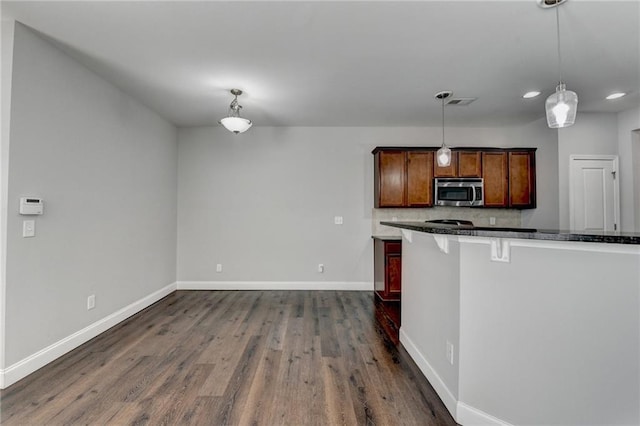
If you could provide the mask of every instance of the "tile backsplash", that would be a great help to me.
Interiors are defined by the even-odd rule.
[[[521,210],[504,209],[451,207],[434,207],[432,208],[415,209],[409,208],[389,208],[373,209],[372,214],[372,235],[377,236],[400,236],[401,229],[380,225],[380,221],[423,221],[437,219],[460,219],[472,221],[475,226],[490,226],[490,218],[495,216],[496,222],[493,226],[508,227],[521,227]]]

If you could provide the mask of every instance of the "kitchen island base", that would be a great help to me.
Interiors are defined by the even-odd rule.
[[[596,424],[640,424],[640,249],[637,245],[535,240],[436,234],[404,230],[402,272],[403,279],[401,343],[434,387],[457,422],[463,424],[554,424],[573,425]]]

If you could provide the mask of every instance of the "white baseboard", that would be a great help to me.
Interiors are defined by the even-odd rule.
[[[283,282],[275,281],[177,281],[177,290],[333,290],[356,291],[374,291],[373,282],[329,282],[323,281],[319,282],[311,281],[287,281]]]
[[[511,424],[457,400],[441,378],[418,349],[411,339],[407,336],[401,328],[400,331],[400,341],[432,386],[442,401],[457,423],[465,426],[482,425],[511,426]]]
[[[482,411],[461,402],[457,402],[457,416],[455,419],[457,423],[467,426],[493,425],[502,426],[512,426],[512,425]]]
[[[79,331],[47,347],[0,371],[0,388],[4,389],[61,356],[93,338],[161,299],[176,290],[177,284],[173,283],[153,293],[138,300],[108,316],[99,320]]]
[[[439,375],[422,354],[410,338],[406,335],[401,327],[399,332],[400,336],[400,341],[411,357],[433,387],[436,392],[443,402],[446,407],[453,417],[457,422],[457,414],[456,412],[458,403],[457,399],[449,389]]]

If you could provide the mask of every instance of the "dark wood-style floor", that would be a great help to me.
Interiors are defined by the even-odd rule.
[[[319,291],[178,291],[1,392],[1,420],[3,425],[108,424],[283,425],[456,425],[442,403],[403,349],[398,349],[386,339],[374,318],[373,293],[362,292]]]

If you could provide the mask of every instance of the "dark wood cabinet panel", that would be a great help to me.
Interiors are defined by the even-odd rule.
[[[509,173],[509,206],[515,208],[535,208],[536,204],[536,194],[535,183],[536,179],[535,172],[535,152],[531,151],[512,151],[508,153]]]
[[[436,147],[379,147],[374,150],[375,161],[374,176],[375,174],[374,196],[376,208],[391,207],[433,207],[433,178],[446,177],[482,177],[484,181],[485,200],[483,206],[491,208],[505,208],[528,209],[536,207],[536,187],[535,148],[460,148],[452,152],[452,161],[449,167],[438,167],[436,159]]]
[[[385,301],[393,301],[400,300],[401,294],[401,251],[402,244],[400,240],[385,240],[378,238],[374,238],[374,282],[375,290],[379,298]]]
[[[427,151],[408,151],[406,162],[407,167],[406,184],[406,204],[410,207],[424,207],[431,206],[433,202],[433,165],[434,159],[433,152]]]
[[[434,177],[457,177],[458,171],[458,152],[454,151],[451,154],[451,162],[449,166],[445,167],[440,167],[436,161],[434,161]]]
[[[378,183],[376,187],[377,191],[376,196],[376,203],[375,207],[401,207],[405,206],[405,189],[406,167],[406,152],[397,150],[399,151],[381,151],[376,154],[376,176]]]
[[[432,207],[433,186],[433,150],[385,149],[374,152],[375,164],[375,208],[394,207]]]
[[[386,241],[385,244],[385,264],[387,283],[385,287],[388,297],[393,298],[400,298],[401,288],[401,261],[402,245],[401,241],[394,242]]]
[[[390,254],[386,256],[387,263],[386,267],[387,271],[387,281],[388,283],[387,294],[395,298],[400,298],[401,292],[401,254],[399,253],[397,254]]]
[[[458,177],[482,177],[482,151],[458,151]]]
[[[484,194],[485,198],[484,207],[508,207],[508,158],[506,152],[484,152],[482,155],[482,165],[484,184]]]

